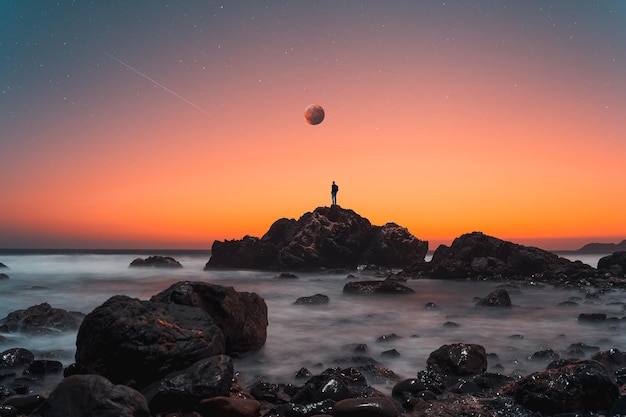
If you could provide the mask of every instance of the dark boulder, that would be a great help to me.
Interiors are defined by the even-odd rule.
[[[9,276],[8,275],[4,273],[0,273],[0,280],[4,280],[9,279]]]
[[[193,411],[202,399],[218,396],[228,396],[233,376],[233,366],[231,358],[225,355],[217,355],[197,362],[185,369],[172,373],[143,389],[142,392],[148,402],[149,408],[153,414],[160,414],[180,410],[186,412]]]
[[[0,353],[0,369],[10,369],[20,367],[24,367],[30,364],[34,361],[34,354],[30,351],[26,349],[20,348],[11,348]]]
[[[599,362],[606,366],[612,373],[622,368],[626,368],[626,353],[623,352],[617,349],[610,349],[608,350],[595,353],[591,358],[591,359]]]
[[[62,380],[50,394],[43,404],[32,413],[29,417],[80,417],[87,416],[110,417],[149,417],[150,413],[145,398],[138,392],[124,385],[115,385],[102,376],[93,375],[77,375],[68,377]]]
[[[597,271],[590,266],[578,261],[574,262],[547,251],[535,247],[525,246],[506,241],[477,232],[473,232],[456,238],[450,247],[441,244],[435,251],[431,261],[423,265],[423,272],[434,278],[449,279],[472,279],[531,278],[539,280],[567,279],[567,277],[594,277]]]
[[[587,323],[601,323],[606,321],[608,316],[604,313],[580,313],[578,317],[578,322]]]
[[[312,296],[299,297],[294,303],[294,304],[299,305],[317,305],[328,304],[329,302],[329,297],[325,295],[321,294],[316,294]]]
[[[23,372],[24,375],[37,376],[41,376],[51,374],[61,374],[63,371],[63,365],[60,361],[52,360],[35,360],[26,367]]]
[[[268,317],[266,302],[257,293],[239,292],[228,286],[223,286],[200,282],[185,281],[177,283],[151,298],[152,302],[170,303],[183,306],[197,307],[203,310],[215,323],[221,330],[225,339],[225,354],[233,354],[260,350],[265,343],[267,335]]]
[[[13,395],[2,401],[2,407],[6,407],[3,411],[8,411],[3,416],[11,417],[15,416],[20,417],[25,415],[30,416],[37,414],[30,414],[44,404],[46,399],[42,396],[38,394],[30,394],[25,393],[21,394]],[[63,414],[64,417],[67,414]]]
[[[379,281],[354,281],[344,284],[343,293],[348,294],[410,294],[414,293],[414,290],[404,285],[394,281],[384,280]]]
[[[150,256],[146,259],[138,258],[134,259],[129,266],[132,267],[155,267],[178,268],[182,268],[182,264],[181,264],[175,259],[171,257],[167,256]]]
[[[598,269],[604,271],[608,272],[613,275],[619,277],[624,277],[626,270],[626,251],[619,251],[611,254],[611,255],[603,257],[598,261]]]
[[[319,402],[325,400],[330,400],[337,401],[355,396],[348,387],[346,379],[340,375],[321,374],[321,375],[311,377],[299,391],[292,396],[291,401],[300,404],[305,404]]]
[[[259,401],[253,399],[222,396],[216,396],[211,398],[203,399],[197,407],[197,411],[203,416],[222,417],[258,417],[259,415],[261,405]]]
[[[8,268],[6,265],[1,262],[0,263],[0,268]]]
[[[507,290],[503,288],[498,288],[489,294],[485,297],[479,300],[476,306],[485,307],[506,307],[510,308],[512,306],[511,301],[509,294]]]
[[[241,240],[225,241],[217,241],[213,244],[211,257],[206,265],[206,269],[220,267],[272,269],[311,270],[327,268],[354,268],[358,265],[367,264],[402,267],[419,261],[423,262],[428,246],[427,242],[418,240],[405,229],[393,223],[388,223],[383,226],[373,226],[370,222],[353,211],[335,205],[330,207],[320,207],[312,212],[306,213],[297,220],[291,219],[280,219],[274,223],[262,238],[247,236]]]
[[[531,410],[547,415],[571,412],[591,412],[599,410],[609,410],[614,401],[619,397],[619,390],[611,375],[605,366],[598,362],[590,360],[582,360],[569,363],[561,367],[549,369],[543,372],[534,373],[508,385],[504,388],[503,393],[512,396],[517,403]]]
[[[47,303],[43,303],[38,305],[32,306],[25,310],[18,310],[8,314],[6,317],[0,320],[0,331],[9,333],[16,332],[21,332],[35,334],[57,333],[60,331],[66,331],[78,329],[85,315],[78,312],[69,312],[65,310],[57,308],[53,308]]]
[[[483,346],[474,344],[455,343],[457,344],[444,345],[432,352],[427,360],[427,369],[443,375],[452,376],[458,376],[475,375],[485,372],[487,368],[487,357],[486,352]]]
[[[332,413],[333,417],[395,417],[400,416],[400,413],[393,401],[389,398],[385,397],[371,397],[367,398],[351,398],[338,401],[335,405]]]
[[[93,373],[101,375],[115,383],[134,384],[140,388],[170,373],[184,368],[201,359],[224,353],[224,335],[210,315],[198,307],[140,300],[123,296],[114,296],[86,316],[78,332],[76,343],[76,362]]]

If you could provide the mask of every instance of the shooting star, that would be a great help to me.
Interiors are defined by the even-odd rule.
[[[153,79],[144,73],[134,68],[120,59],[110,54],[105,51],[101,51],[106,55],[124,66],[139,75],[171,94],[202,112],[208,115],[208,112],[192,102],[168,88],[162,84]]]

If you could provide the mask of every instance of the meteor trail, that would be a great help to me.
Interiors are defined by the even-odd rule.
[[[134,68],[120,59],[110,54],[105,51],[101,51],[106,55],[144,78],[171,94],[202,112],[208,115],[208,112],[192,102],[168,88],[162,84],[151,78],[149,76]]]

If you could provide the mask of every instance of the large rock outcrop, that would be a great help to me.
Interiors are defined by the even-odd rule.
[[[267,335],[268,315],[266,303],[260,296],[255,293],[235,291],[233,287],[216,285],[207,283],[186,281],[177,283],[160,293],[152,297],[150,301],[169,303],[188,306],[199,307],[210,316],[221,330],[225,339],[225,351],[229,354],[260,350],[265,343]]]
[[[254,293],[239,293],[230,287],[196,282],[180,282],[146,301],[119,295],[111,298],[86,316],[79,329],[76,342],[76,363],[91,373],[101,375],[117,384],[123,383],[138,388],[144,387],[172,373],[185,368],[203,359],[224,354],[233,354],[260,349],[265,343],[267,323],[267,308],[263,299]]]
[[[510,384],[504,389],[502,393],[512,396],[516,402],[531,410],[539,412],[545,415],[552,415],[561,413],[588,412],[610,409],[613,403],[619,396],[619,390],[611,375],[604,365],[592,360],[582,360],[567,363],[562,366],[550,367],[547,371],[534,373]]]
[[[449,279],[531,278],[541,281],[552,281],[593,277],[597,275],[595,269],[579,261],[574,262],[547,251],[535,247],[525,246],[506,241],[478,232],[474,232],[457,237],[450,247],[443,245],[439,246],[434,253],[431,261],[425,264],[418,264],[417,268],[432,278]]]
[[[418,262],[423,262],[428,248],[428,242],[417,239],[404,228],[394,223],[388,223],[383,226],[374,226],[370,222],[353,211],[336,205],[329,207],[319,207],[312,212],[306,213],[298,219],[278,219],[262,238],[247,236],[241,240],[215,241],[212,248],[212,256],[206,265],[206,269],[218,267],[265,269],[311,270],[327,268],[353,268],[361,264],[370,264],[389,267],[402,267]]]

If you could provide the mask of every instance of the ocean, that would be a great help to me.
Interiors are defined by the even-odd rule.
[[[235,358],[234,362],[239,381],[244,385],[260,380],[279,383],[302,383],[294,377],[303,366],[316,374],[329,367],[351,366],[354,344],[366,344],[367,352],[357,354],[373,358],[402,378],[410,378],[426,368],[426,361],[430,353],[443,345],[457,342],[482,344],[489,354],[489,371],[512,375],[525,375],[545,368],[547,362],[530,358],[534,352],[551,349],[564,357],[572,344],[582,343],[601,350],[616,348],[626,351],[626,333],[618,321],[590,325],[577,322],[580,313],[602,313],[621,319],[624,315],[624,292],[617,289],[591,298],[584,291],[557,288],[540,284],[508,289],[513,305],[513,309],[488,309],[475,307],[476,299],[485,296],[501,284],[496,282],[476,282],[422,279],[405,282],[416,292],[410,295],[351,296],[343,294],[343,287],[351,279],[375,279],[353,271],[355,278],[348,278],[348,273],[296,273],[298,279],[278,279],[276,272],[240,270],[202,270],[210,256],[208,252],[107,252],[99,253],[77,252],[58,253],[0,252],[0,261],[10,268],[0,271],[9,275],[9,280],[0,280],[0,319],[13,311],[46,302],[55,308],[88,313],[112,296],[121,294],[146,300],[178,281],[199,281],[234,287],[238,291],[255,292],[265,299],[268,307],[269,321],[267,342],[261,351]],[[13,347],[21,347],[34,351],[36,358],[55,358],[67,366],[74,361],[76,332],[63,332],[55,335],[35,336],[16,333],[1,334],[0,352]],[[128,268],[132,260],[149,254],[173,256],[184,266],[180,269]],[[294,305],[297,297],[325,294],[331,299],[327,305]],[[563,253],[565,257],[595,266],[601,254]],[[44,389],[52,389],[60,379],[60,375],[47,377]],[[368,381],[384,392],[390,391],[392,386],[381,381]],[[570,300],[577,304],[572,307],[560,307],[558,303]],[[387,341],[379,341],[380,337],[392,334],[398,336]],[[383,352],[394,350],[400,355],[387,357]],[[435,303],[436,309],[426,309],[427,303]]]

